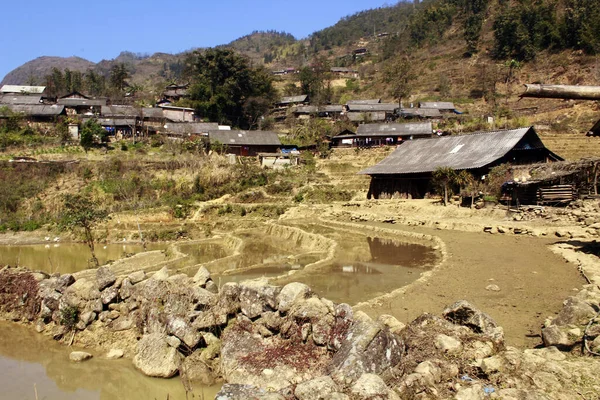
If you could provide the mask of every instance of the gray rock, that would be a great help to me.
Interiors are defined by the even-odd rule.
[[[204,266],[200,266],[196,274],[194,275],[193,280],[194,283],[199,286],[204,286],[210,278],[210,273]]]
[[[56,290],[62,293],[64,290],[75,282],[75,279],[72,274],[64,274],[59,277],[56,282]]]
[[[575,338],[570,338],[567,332],[566,333],[567,329],[563,329],[556,325],[550,325],[542,329],[542,339],[546,347],[555,346],[561,348],[569,348],[575,345],[577,341]]]
[[[158,271],[157,271],[152,275],[151,279],[158,281],[166,281],[169,277],[169,271],[167,267],[166,266],[164,267]]]
[[[377,321],[383,324],[389,328],[392,333],[397,334],[401,332],[406,326],[405,324],[399,321],[394,317],[390,315],[384,314],[383,314],[378,317]]]
[[[565,300],[563,308],[553,321],[553,324],[561,326],[571,324],[580,325],[584,325],[588,323],[590,319],[596,315],[596,311],[588,304],[582,300],[576,297],[570,297]]]
[[[497,292],[500,291],[500,287],[499,286],[494,284],[489,284],[491,285],[486,286],[485,290]]]
[[[158,333],[144,335],[138,343],[136,349],[136,353],[133,359],[133,363],[135,367],[147,376],[169,378],[175,375],[181,366],[182,357],[177,350],[169,345],[166,340],[166,336]]]
[[[69,358],[71,361],[76,362],[80,362],[85,361],[93,357],[90,353],[85,352],[81,351],[75,351],[70,353]]]
[[[115,359],[119,359],[123,357],[124,355],[124,351],[120,349],[112,349],[106,354],[105,358],[112,360]]]
[[[219,293],[219,289],[217,284],[214,281],[210,280],[205,284],[205,289],[210,292],[214,294],[218,294]]]
[[[135,325],[133,320],[129,318],[125,317],[119,317],[110,323],[110,329],[111,329],[116,332],[117,331],[123,331],[128,330],[134,328]]]
[[[97,314],[93,311],[88,311],[80,314],[80,321],[82,322],[87,326],[93,322],[96,318]]]
[[[105,289],[101,292],[101,299],[103,304],[108,304],[116,300],[119,294],[119,290],[116,286],[112,286]]]
[[[102,266],[97,269],[96,273],[97,289],[101,291],[107,287],[113,285],[117,278],[116,276],[108,266]]]
[[[293,282],[284,286],[281,290],[277,297],[277,302],[279,311],[284,312],[288,312],[297,301],[307,299],[311,294],[311,289],[306,285],[302,283],[297,282]]]
[[[289,315],[296,319],[303,320],[317,321],[329,314],[329,308],[320,299],[316,297],[311,298],[298,300],[289,311]]]
[[[170,346],[174,348],[178,348],[181,344],[181,340],[175,336],[167,336],[165,340],[169,345]]]
[[[436,348],[446,353],[452,354],[460,352],[462,349],[462,343],[457,339],[453,337],[444,334],[440,334],[436,336],[434,344]]]
[[[448,307],[442,312],[445,319],[453,323],[467,327],[476,333],[482,333],[491,337],[496,341],[503,341],[504,334],[502,328],[498,326],[494,320],[487,314],[479,310],[465,300],[461,300]]]
[[[145,271],[141,270],[132,273],[127,276],[129,277],[127,277],[133,285],[134,285],[146,279],[146,275]]]
[[[385,383],[382,378],[375,374],[366,373],[360,376],[360,377],[351,388],[351,392],[358,397],[364,399],[376,398],[387,399],[388,397],[388,389]]]
[[[36,332],[41,333],[45,330],[46,325],[42,320],[38,320],[35,325],[35,328]]]
[[[285,397],[277,393],[270,393],[264,390],[251,385],[237,384],[224,384],[221,389],[216,395],[215,399],[220,400],[246,400],[250,399],[255,400],[285,400]]]
[[[167,331],[168,333],[178,337],[181,340],[190,348],[194,348],[200,342],[201,336],[199,332],[195,329],[186,321],[180,317],[169,316],[167,320]]]
[[[197,287],[192,289],[193,298],[193,302],[199,305],[204,306],[211,306],[216,304],[217,300],[217,295],[203,288]]]
[[[123,281],[119,290],[119,295],[122,299],[126,299],[130,298],[133,292],[133,285],[130,279],[126,277]]]
[[[300,400],[318,400],[327,398],[331,394],[339,391],[339,387],[335,383],[331,377],[327,376],[323,376],[307,381],[303,382],[297,385],[293,394]]]
[[[197,350],[186,358],[183,362],[180,369],[180,374],[183,381],[196,382],[203,386],[212,386],[215,382],[215,378],[211,369],[206,363],[204,358],[202,355],[202,350]]]
[[[390,333],[388,328],[382,330],[382,325],[375,322],[363,312],[357,312],[354,316],[354,320],[343,338],[339,349],[334,355],[328,369],[334,379],[338,382],[354,382],[365,373],[372,373],[379,374],[396,365],[401,361],[404,346],[400,338]]]
[[[275,286],[269,285],[266,279],[259,279],[257,280],[245,281],[240,284],[240,293],[239,297],[240,301],[240,307],[243,314],[250,318],[254,318],[262,314],[263,312],[276,309],[276,296],[279,294],[280,288]]]

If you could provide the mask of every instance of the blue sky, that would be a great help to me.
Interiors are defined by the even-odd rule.
[[[341,18],[359,11],[397,3],[381,0],[354,0],[334,1],[304,0],[300,1],[248,0],[106,0],[101,2],[67,0],[60,2],[41,0],[4,0],[0,8],[2,16],[3,33],[0,37],[0,78],[24,63],[40,56],[78,56],[94,62],[114,58],[123,50],[144,53],[166,52],[174,53],[197,47],[208,47],[226,43],[257,30],[275,30],[288,32],[301,39],[313,32],[334,24]]]

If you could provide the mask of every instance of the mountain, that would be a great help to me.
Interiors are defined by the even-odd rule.
[[[79,57],[62,57],[42,56],[30,61],[11,71],[5,76],[0,85],[8,84],[21,85],[31,84],[40,85],[44,84],[43,79],[46,75],[50,74],[53,68],[58,68],[60,70],[69,69],[73,71],[79,71],[83,72],[95,67],[95,63]]]
[[[294,36],[288,33],[275,31],[255,31],[250,34],[237,39],[221,47],[231,48],[245,55],[251,59],[254,64],[269,64],[287,56],[288,50],[294,46],[298,41]]]

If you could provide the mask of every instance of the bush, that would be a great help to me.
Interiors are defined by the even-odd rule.
[[[79,320],[79,309],[75,306],[67,306],[60,310],[60,324],[70,329],[73,329]]]

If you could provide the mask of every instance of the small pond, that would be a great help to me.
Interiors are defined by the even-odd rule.
[[[136,371],[130,359],[108,360],[102,358],[102,354],[98,354],[90,360],[83,363],[74,363],[69,361],[69,353],[75,349],[53,342],[50,338],[33,332],[30,328],[8,323],[0,322],[0,386],[2,390],[0,397],[4,399],[85,400],[110,400],[117,399],[146,400],[186,399],[185,391],[179,378],[167,379],[149,378]],[[213,399],[220,387],[216,387],[196,388],[189,398],[204,399]]]
[[[0,265],[22,266],[35,270],[41,270],[50,273],[56,272],[65,273],[72,273],[93,267],[90,262],[91,254],[87,245],[80,243],[51,243],[44,244],[24,245],[6,245],[0,246]],[[133,254],[139,253],[144,251],[142,244],[120,244],[97,244],[94,250],[101,265],[106,263],[110,260],[117,260]],[[167,244],[159,244],[149,243],[146,250],[162,250],[166,248]]]

